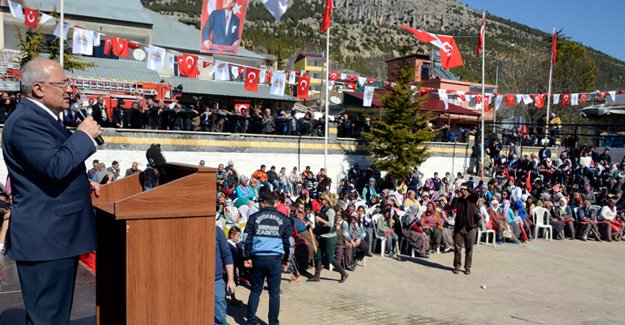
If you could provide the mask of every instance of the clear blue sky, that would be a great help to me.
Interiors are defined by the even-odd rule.
[[[625,0],[499,0],[460,0],[460,2],[480,11],[485,10],[491,14],[514,21],[551,33],[553,26],[558,30],[563,29],[564,34],[573,40],[588,46],[624,61],[625,61]]]

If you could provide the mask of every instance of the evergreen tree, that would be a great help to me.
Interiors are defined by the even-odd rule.
[[[436,133],[431,127],[430,120],[433,118],[431,114],[424,112],[419,109],[426,96],[413,100],[413,92],[410,87],[413,80],[414,70],[409,70],[404,66],[397,74],[397,86],[389,90],[383,101],[385,108],[382,118],[373,121],[372,132],[364,135],[368,142],[368,149],[372,154],[373,167],[399,177],[409,174],[413,169],[423,163],[429,156],[428,147],[423,143],[433,139]]]

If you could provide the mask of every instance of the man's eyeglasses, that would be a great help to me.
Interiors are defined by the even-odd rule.
[[[70,79],[66,79],[58,82],[54,82],[40,81],[38,82],[42,84],[47,84],[55,86],[58,86],[64,89],[71,85],[72,83]]]

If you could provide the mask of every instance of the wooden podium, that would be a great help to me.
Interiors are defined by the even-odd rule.
[[[96,316],[98,325],[148,324],[152,325],[189,324],[214,324],[215,228],[216,169],[175,163],[168,163],[166,167],[167,175],[158,187],[143,192],[142,173],[102,186],[99,197],[91,197],[96,211],[96,220],[99,244],[96,256]]]

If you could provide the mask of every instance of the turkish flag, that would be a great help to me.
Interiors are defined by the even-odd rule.
[[[587,95],[589,94],[585,93],[581,93],[583,94],[580,94],[579,104],[582,105],[586,104],[587,102]]]
[[[259,91],[258,90],[258,86],[259,80],[260,70],[255,68],[249,68],[249,66],[246,70],[245,79],[244,89],[248,91],[255,92]]]
[[[477,54],[480,55],[483,49],[484,40],[485,36],[485,19],[482,19],[481,27],[480,28],[480,32],[478,38]]]
[[[563,106],[567,106],[571,104],[570,103],[571,95],[569,94],[563,94],[562,97],[562,101],[561,101]]]
[[[308,77],[299,77],[298,81],[297,92],[297,97],[300,98],[307,99],[309,96],[310,82],[310,78]]]
[[[607,92],[601,92],[599,93],[600,101],[605,101],[606,93]]]
[[[532,190],[531,173],[528,172],[526,175],[526,186],[525,186],[528,191],[530,191]]]
[[[186,76],[190,78],[196,78],[199,73],[198,64],[198,56],[189,54],[183,53],[183,55],[178,57],[178,69],[180,74]]]
[[[507,107],[508,106],[515,106],[516,102],[516,98],[515,94],[506,94],[505,99]]]
[[[347,83],[346,86],[351,89],[355,91],[357,88],[357,87],[355,83]]]
[[[331,22],[331,18],[333,7],[333,0],[326,0],[324,15],[323,20],[321,26],[321,33],[325,33],[326,31],[330,26]]]
[[[25,6],[23,7],[24,11],[24,24],[34,29],[36,29],[38,24],[39,18],[39,12],[40,11],[31,9]]]
[[[266,80],[265,80],[262,82],[269,83],[272,79],[273,73],[271,72],[267,72],[266,75]]]
[[[112,48],[113,54],[119,57],[125,57],[130,55],[128,43],[128,40],[118,37],[113,37],[111,38],[112,44]]]
[[[453,37],[449,36],[437,35],[443,45],[439,50],[442,63],[444,69],[451,69],[451,68],[464,65],[460,52],[457,46]]]
[[[237,66],[238,72],[238,74],[241,75],[245,69],[244,67],[239,66],[238,68]]]
[[[131,49],[137,49],[141,47],[141,45],[137,43],[132,42],[128,42],[128,47]]]
[[[557,34],[555,30],[554,31],[552,39],[552,51],[551,55],[552,64],[555,65],[557,56]]]
[[[535,94],[534,96],[534,100],[536,108],[541,109],[544,107],[544,95],[542,94]]]
[[[207,61],[203,61],[203,68],[206,68],[210,66],[211,64],[212,66],[212,62]]]
[[[476,95],[475,99],[475,103],[477,104],[481,104],[482,103],[482,99],[483,99],[481,94],[477,94],[479,95]]]
[[[338,79],[339,75],[339,73],[337,72],[330,72],[329,76],[329,80],[332,81],[336,81]]]
[[[376,82],[376,79],[371,78],[367,78],[366,81],[366,83],[372,83]]]
[[[110,56],[111,55],[111,51],[113,46],[112,42],[112,38],[111,36],[107,36],[104,38],[105,40],[103,51],[103,54]]]

